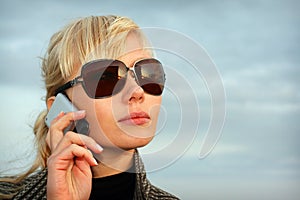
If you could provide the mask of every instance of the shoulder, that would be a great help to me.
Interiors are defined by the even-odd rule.
[[[159,188],[153,185],[151,185],[151,188],[148,195],[148,198],[151,199],[168,200],[179,200],[179,198]]]
[[[144,199],[171,200],[175,200],[180,199],[175,196],[151,184],[147,177],[144,165],[141,158],[138,153],[138,151],[136,151],[134,159],[135,161],[136,182],[135,199]]]
[[[0,192],[3,197],[5,197],[9,198],[9,196],[13,196],[13,199],[46,199],[46,192],[47,174],[47,170],[46,168],[42,170],[41,170],[30,176],[26,178],[18,183],[7,182],[3,181],[0,182]]]
[[[11,199],[18,191],[22,186],[22,184],[17,184],[10,181],[14,179],[14,177],[8,177],[10,178],[5,177],[7,178],[1,178],[0,183],[0,199]]]

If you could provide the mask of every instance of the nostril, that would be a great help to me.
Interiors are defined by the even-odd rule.
[[[130,96],[129,101],[130,102],[136,101],[137,102],[142,102],[144,98],[144,90],[140,87],[139,87],[135,89]]]

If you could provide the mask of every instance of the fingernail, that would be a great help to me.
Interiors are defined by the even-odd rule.
[[[88,148],[87,151],[91,154],[89,155],[94,155],[92,153]]]
[[[96,144],[96,147],[100,152],[104,150],[103,149],[99,144]]]
[[[74,112],[74,116],[77,117],[79,117],[85,115],[86,111],[84,110],[81,110]]]
[[[98,165],[98,163],[94,157],[93,160],[93,161],[95,165]]]

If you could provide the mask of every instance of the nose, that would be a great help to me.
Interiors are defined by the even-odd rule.
[[[139,103],[143,102],[144,98],[144,91],[139,85],[131,94],[129,99],[129,103]]]
[[[139,86],[135,78],[134,72],[130,70],[129,72],[128,70],[128,74],[124,90],[124,94],[123,98],[126,103],[130,104],[137,103],[141,103],[144,101],[145,95],[143,88]]]

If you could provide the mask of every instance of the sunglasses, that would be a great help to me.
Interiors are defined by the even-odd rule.
[[[128,68],[123,62],[118,60],[102,59],[92,61],[87,63],[83,65],[81,71],[81,75],[63,85],[56,90],[55,95],[59,93],[63,92],[67,89],[70,88],[79,83],[81,83],[86,93],[90,98],[97,99],[105,98],[110,97],[118,93],[123,89],[126,82],[127,75],[130,71],[139,86],[143,89],[145,93],[152,95],[157,96],[161,95],[163,91],[165,82],[165,75],[162,64],[157,60],[153,58],[143,59],[135,62],[132,68]]]

